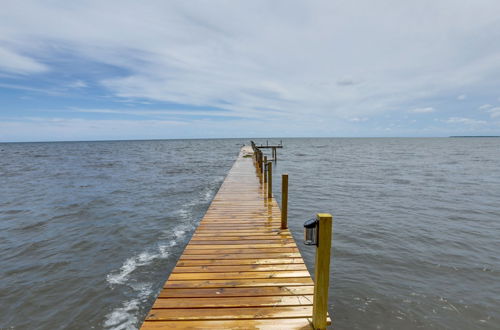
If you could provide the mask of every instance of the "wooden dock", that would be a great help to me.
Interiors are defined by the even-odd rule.
[[[288,329],[311,329],[314,284],[289,229],[281,230],[281,212],[275,198],[268,199],[265,185],[260,180],[253,162],[251,147],[243,147],[238,157],[194,234],[143,323],[141,329]]]

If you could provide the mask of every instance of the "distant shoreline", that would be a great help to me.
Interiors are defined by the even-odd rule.
[[[450,138],[499,138],[500,136],[450,136]]]

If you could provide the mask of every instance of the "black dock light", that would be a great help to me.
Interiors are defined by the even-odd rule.
[[[315,218],[311,218],[304,223],[304,244],[307,245],[318,245],[318,220]]]

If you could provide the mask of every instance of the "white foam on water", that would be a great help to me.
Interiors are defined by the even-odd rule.
[[[145,252],[143,252],[139,254],[137,258],[140,263],[144,263],[146,264],[158,257],[158,255],[156,254],[152,254]]]
[[[110,284],[125,284],[129,278],[130,275],[139,267],[149,265],[153,260],[158,259],[164,259],[169,256],[168,247],[172,247],[178,243],[170,241],[170,245],[158,244],[157,250],[152,252],[150,251],[146,251],[142,252],[137,255],[127,259],[123,264],[120,269],[119,273],[111,273],[107,275],[107,282]]]
[[[206,202],[210,201],[212,198],[213,190],[211,189],[207,189],[205,192],[203,200]]]
[[[176,230],[175,229],[174,234],[176,238],[176,239],[180,239],[180,238],[184,237],[184,236],[186,232],[186,230]]]
[[[137,264],[135,256],[131,258],[127,259],[123,264],[120,269],[120,272],[116,274],[109,274],[107,275],[107,279],[108,283],[113,284],[123,284],[127,280],[129,275],[137,268]]]
[[[146,300],[152,293],[152,283],[134,283],[136,284],[131,284],[130,287],[134,289],[134,290],[138,292],[138,298],[141,300]]]
[[[126,285],[133,289],[137,294],[136,298],[126,301],[120,306],[111,311],[105,318],[104,327],[108,329],[121,330],[137,329],[138,319],[137,315],[142,302],[145,302],[152,294],[152,283],[139,283],[129,280],[134,271],[139,267],[150,265],[155,259],[164,259],[169,257],[171,248],[177,245],[191,228],[188,224],[177,225],[172,231],[164,231],[160,240],[157,244],[156,249],[144,251],[125,260],[119,271],[112,272],[107,275],[107,282],[111,285]]]
[[[189,218],[190,213],[191,214],[187,208],[182,208],[178,210],[179,215],[183,218],[187,218],[185,219]]]
[[[133,299],[126,302],[121,306],[123,307],[115,308],[110,314],[106,315],[106,319],[104,323],[104,327],[115,330],[133,330],[137,329],[137,325],[138,319],[136,313],[138,310],[140,301],[137,299]]]
[[[159,244],[158,247],[160,254],[162,258],[167,258],[169,255],[168,248],[170,247],[164,244]]]
[[[137,298],[124,302],[121,307],[116,308],[105,317],[104,327],[115,330],[133,330],[137,329],[138,319],[137,314],[140,304],[148,299],[148,298],[152,293],[152,283],[136,283],[129,286],[134,290],[138,292]]]

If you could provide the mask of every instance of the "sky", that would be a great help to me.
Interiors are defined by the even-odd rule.
[[[439,0],[263,1],[217,0],[195,1],[62,1],[0,0],[0,141],[34,141],[254,137],[426,137],[458,135],[500,135],[500,0]]]

